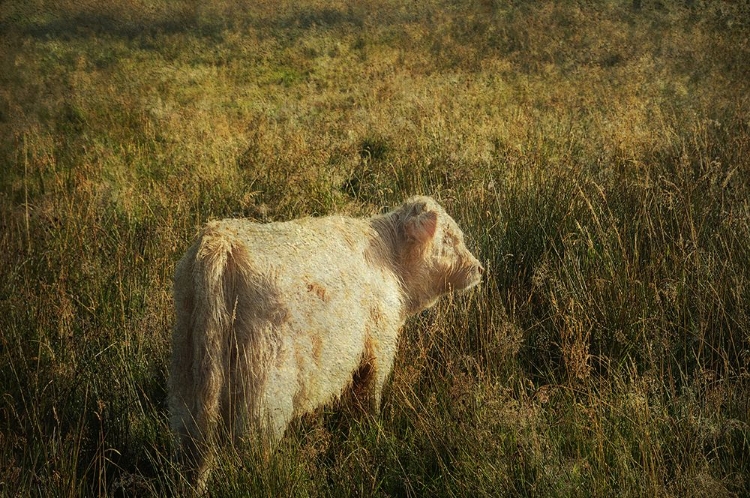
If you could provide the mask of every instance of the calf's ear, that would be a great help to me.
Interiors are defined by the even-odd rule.
[[[435,234],[437,226],[437,212],[431,210],[409,216],[404,222],[404,228],[407,238],[420,244],[424,244],[431,240]]]

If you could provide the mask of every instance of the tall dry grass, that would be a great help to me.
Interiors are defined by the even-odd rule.
[[[437,196],[458,219],[489,271],[481,290],[445,301],[408,323],[380,418],[363,420],[345,410],[327,409],[296,423],[270,463],[255,461],[250,448],[226,448],[209,485],[216,496],[278,495],[741,496],[750,493],[750,204],[750,111],[748,99],[750,13],[746,4],[714,1],[611,2],[401,1],[262,2],[126,0],[108,2],[35,0],[0,4],[0,495],[170,495],[185,490],[174,464],[164,401],[172,317],[170,283],[174,265],[199,225],[213,217],[244,216],[263,221],[338,212],[364,216],[419,191]]]

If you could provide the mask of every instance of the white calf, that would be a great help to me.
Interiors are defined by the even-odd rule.
[[[464,245],[462,232],[452,218],[430,197],[412,197],[396,210],[367,219],[340,217],[308,218],[281,223],[259,224],[238,218],[209,222],[176,268],[174,291],[177,319],[173,335],[169,402],[173,429],[180,439],[182,453],[194,484],[203,487],[207,476],[208,458],[218,426],[223,425],[233,437],[254,433],[267,449],[281,438],[290,420],[333,400],[355,381],[369,410],[377,412],[384,384],[393,366],[399,331],[408,317],[432,305],[441,294],[469,288],[479,283],[483,267]]]

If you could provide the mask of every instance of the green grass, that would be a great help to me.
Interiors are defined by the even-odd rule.
[[[0,4],[0,496],[88,496],[179,495],[184,489],[168,428],[165,396],[172,310],[171,277],[176,262],[201,224],[212,218],[241,215],[261,221],[334,213],[368,215],[418,192],[435,196],[454,214],[489,273],[480,290],[448,299],[408,323],[380,416],[369,420],[332,406],[295,423],[270,463],[254,458],[252,448],[226,448],[209,483],[216,496],[486,496],[747,496],[750,492],[750,99],[750,11],[745,2],[695,1],[597,2],[402,0],[280,2],[123,0],[107,2],[38,0]]]

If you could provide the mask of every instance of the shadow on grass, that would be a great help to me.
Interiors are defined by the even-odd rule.
[[[188,9],[176,9],[168,13],[154,16],[140,15],[107,5],[103,5],[72,12],[64,9],[54,13],[28,16],[19,12],[0,22],[0,32],[14,32],[22,36],[38,38],[60,38],[64,39],[92,37],[99,35],[107,35],[130,39],[143,35],[170,34],[194,31],[199,27],[196,12]]]
[[[288,10],[283,14],[268,12],[251,12],[241,4],[233,5],[220,9],[205,8],[197,5],[178,3],[166,10],[154,12],[142,11],[132,5],[116,5],[105,3],[77,8],[61,7],[52,12],[16,9],[0,18],[0,33],[14,33],[25,37],[73,39],[104,35],[127,39],[164,34],[190,33],[211,37],[219,36],[225,29],[252,28],[276,32],[314,29],[318,27],[331,28],[345,26],[360,28],[364,25],[366,12],[350,8],[343,10],[332,7],[280,7],[279,10]]]

